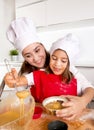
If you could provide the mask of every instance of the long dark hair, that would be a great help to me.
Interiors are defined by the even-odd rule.
[[[29,73],[35,71],[35,70],[39,70],[39,68],[31,65],[26,61],[24,61],[19,72],[19,75],[21,75],[25,73]],[[45,61],[44,68],[45,68],[49,65],[50,55],[45,49],[46,57],[46,63]]]
[[[62,80],[63,82],[68,84],[74,76],[72,72],[70,72],[69,67],[70,67],[70,62],[68,57],[68,61],[66,68],[61,76],[62,76]],[[47,73],[53,73],[52,70],[50,69],[50,66],[49,66],[46,68],[46,71]],[[66,53],[67,54],[67,53]],[[68,56],[68,55],[67,56]]]

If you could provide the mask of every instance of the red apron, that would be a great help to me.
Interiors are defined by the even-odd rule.
[[[77,93],[77,82],[75,78],[74,78],[70,81],[71,82],[67,84],[62,82],[62,77],[60,75],[48,74],[46,72],[42,71],[35,71],[33,72],[34,80],[35,85],[31,87],[31,90],[30,88],[32,96],[34,96],[36,102],[41,102],[46,98],[52,96],[68,95],[75,95],[76,97]]]

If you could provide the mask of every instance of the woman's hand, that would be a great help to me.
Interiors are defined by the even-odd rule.
[[[19,86],[27,86],[28,84],[28,82],[25,76],[18,76],[18,74],[16,70],[16,69],[13,68],[10,73],[7,73],[4,78],[5,82],[5,84],[7,84],[10,88],[14,88],[16,86],[14,85]]]
[[[15,83],[16,85],[18,76],[16,69],[12,68],[14,69],[11,69],[11,72],[7,73],[4,78],[5,82],[5,84],[6,84],[11,88],[15,87],[14,86]]]
[[[65,107],[67,107],[61,110],[57,110],[56,113],[56,115],[59,117],[61,117],[66,120],[73,120],[79,118],[81,114],[86,107],[86,103],[85,102],[82,98],[83,97],[73,96],[64,96],[66,97],[70,100],[69,101],[65,103],[61,104]]]

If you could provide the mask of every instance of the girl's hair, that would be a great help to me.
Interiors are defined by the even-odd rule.
[[[24,61],[19,72],[19,75],[21,75],[25,73],[29,73],[35,71],[35,70],[39,70],[39,68],[31,65],[26,61]],[[46,61],[44,65],[44,68],[48,66],[49,65],[50,55],[45,49],[46,57]]]
[[[68,62],[65,71],[63,72],[63,74],[62,74],[62,80],[64,83],[69,83],[74,76],[73,73],[69,71],[69,67],[70,67],[70,62],[68,57]],[[52,70],[50,69],[50,66],[49,66],[46,68],[46,71],[47,73],[53,73]],[[67,53],[66,53],[67,54]],[[68,56],[68,55],[67,56]]]

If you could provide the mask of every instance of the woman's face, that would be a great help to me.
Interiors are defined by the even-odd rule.
[[[23,56],[26,61],[30,64],[36,67],[40,68],[44,67],[45,62],[46,58],[46,54],[45,49],[43,45],[39,43],[35,43],[31,44],[24,49],[22,53]]]
[[[50,57],[50,68],[54,74],[59,75],[61,75],[63,73],[67,66],[68,62],[68,57],[65,51],[59,49],[55,51],[54,51],[52,55]]]

